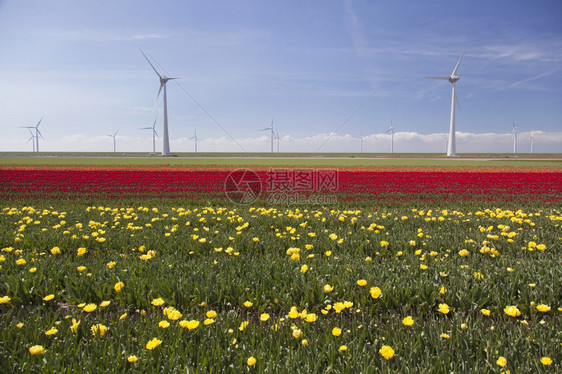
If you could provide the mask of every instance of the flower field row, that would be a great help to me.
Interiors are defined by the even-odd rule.
[[[215,196],[207,177],[163,173],[59,175],[56,183],[38,172],[26,177],[16,173],[1,181],[4,197],[58,197],[32,207],[10,202],[0,212],[0,341],[0,363],[16,372],[66,371],[101,372],[349,372],[557,372],[562,362],[561,212],[557,206],[511,210],[493,207],[486,209],[429,209],[423,205],[391,208],[295,207],[291,208],[254,204],[249,207],[231,204],[207,206],[195,201],[183,206],[177,201],[151,205],[110,202],[92,207],[79,201],[61,201],[63,192],[74,197],[99,183],[102,195],[114,198],[136,188],[152,197],[194,191]],[[537,188],[541,199],[559,201],[560,194],[557,174],[517,175],[511,180],[506,175],[450,174],[445,178],[412,173],[389,176],[358,175],[349,177],[342,171],[338,194],[352,198],[367,193],[371,185],[386,186],[388,192],[421,198],[429,192],[415,186],[415,181],[439,195],[439,188],[453,188],[462,197],[503,193],[498,201],[522,198]],[[47,192],[36,187],[42,180]]]
[[[562,195],[562,173],[552,172],[463,172],[437,171],[365,171],[337,170],[337,188],[329,191],[336,194],[340,201],[421,201],[440,202],[444,201],[515,202],[539,202],[560,203]],[[208,200],[225,199],[225,183],[231,171],[209,170],[98,170],[2,169],[0,173],[0,198],[5,200],[40,199],[133,199],[139,201],[143,199],[167,199]],[[256,172],[262,184],[262,198],[267,195],[268,170],[260,170]]]

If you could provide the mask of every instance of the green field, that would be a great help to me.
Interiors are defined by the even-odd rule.
[[[39,156],[32,153],[11,153],[0,156],[0,167],[35,166],[65,166],[150,167],[237,167],[241,166],[256,167],[287,167],[316,166],[354,168],[370,167],[447,168],[467,167],[512,168],[562,168],[562,154],[556,154],[486,155],[480,154],[464,154],[454,158],[448,158],[438,154],[368,154],[324,154],[258,153],[246,154],[234,153],[222,154],[218,153],[178,154],[174,156],[166,157],[136,153],[126,155],[110,153],[46,153]]]

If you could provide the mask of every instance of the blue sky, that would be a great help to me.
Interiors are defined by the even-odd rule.
[[[68,0],[0,0],[0,130],[0,151],[30,151],[29,133],[19,126],[34,126],[43,115],[41,151],[112,151],[112,139],[107,136],[118,129],[117,148],[120,152],[151,151],[151,133],[138,128],[151,126],[158,113],[157,131],[162,134],[161,98],[154,112],[159,80],[138,50],[142,49],[162,66],[156,66],[180,80],[168,82],[168,107],[172,153],[193,150],[192,134],[197,130],[200,151],[269,151],[268,133],[257,131],[270,125],[272,118],[281,138],[280,151],[359,151],[362,132],[364,152],[389,152],[391,136],[383,134],[394,121],[394,152],[445,152],[444,137],[449,125],[451,85],[447,81],[428,80],[423,77],[450,74],[463,51],[467,50],[458,72],[457,94],[462,108],[457,114],[457,152],[513,152],[512,121],[519,127],[518,152],[530,151],[530,131],[534,129],[534,152],[562,152],[562,3],[556,0],[520,1],[285,1],[281,2],[245,1],[227,2],[126,0],[77,2]],[[343,123],[374,93],[349,121]]]

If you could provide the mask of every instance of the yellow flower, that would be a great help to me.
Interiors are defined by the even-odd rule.
[[[308,271],[309,267],[305,264],[306,265],[302,265],[300,269],[301,273],[304,274]]]
[[[92,303],[91,303],[84,306],[83,311],[90,313],[91,312],[95,311],[97,309],[97,305]]]
[[[505,357],[501,356],[497,359],[496,363],[498,366],[503,367],[507,364],[507,361]]]
[[[166,302],[161,298],[156,298],[151,301],[151,304],[155,306],[160,306],[164,304]]]
[[[394,355],[395,353],[393,349],[389,346],[385,345],[383,345],[379,351],[382,356],[387,360],[391,359]]]
[[[448,314],[449,312],[449,306],[447,304],[443,303],[441,304],[439,304],[439,311],[444,314]]]
[[[54,328],[52,328],[48,330],[45,333],[45,335],[49,336],[51,335],[55,335],[58,331],[58,329]]]
[[[239,329],[241,331],[242,331],[249,325],[249,321],[244,321],[240,324]]]
[[[72,325],[70,326],[71,332],[76,333],[80,324],[80,321],[76,321],[73,317],[72,321]]]
[[[102,324],[96,324],[91,327],[92,334],[95,336],[97,335],[101,338],[104,336],[108,329],[108,327]]]
[[[466,323],[462,323],[461,325],[461,329],[464,330],[465,330],[469,327],[468,326]]]
[[[521,315],[521,313],[517,307],[515,306],[508,306],[504,308],[504,312],[508,315],[513,317],[517,317]]]
[[[111,303],[111,301],[102,301],[100,304],[101,307],[106,307],[110,305]]]
[[[303,339],[301,342],[301,343],[303,346],[307,346],[308,345],[308,341],[307,339]]]
[[[324,293],[329,293],[333,291],[333,287],[331,285],[327,284],[325,285],[324,285],[323,289]]]
[[[542,244],[538,244],[536,247],[538,250],[543,251],[547,249],[546,245]]]
[[[123,313],[119,318],[119,320],[122,320],[126,318],[128,314],[127,313]]]
[[[37,270],[37,268],[35,267],[33,267],[29,269],[30,274],[31,273],[35,273]]]
[[[367,285],[367,281],[365,279],[361,279],[357,281],[357,285],[361,286],[362,287]]]
[[[317,321],[318,317],[315,313],[311,313],[306,315],[305,320],[306,322],[311,323]]]
[[[20,322],[20,323],[17,324],[16,327],[21,329],[24,325],[24,324]]]
[[[250,301],[246,301],[242,304],[247,308],[249,308],[253,306],[253,303]]]
[[[269,320],[270,316],[269,314],[265,313],[264,313],[260,315],[260,321],[265,322],[265,321]]]
[[[26,264],[26,260],[24,259],[19,259],[16,261],[16,265],[20,265],[18,266],[24,265]]]
[[[49,301],[53,299],[54,297],[54,295],[52,294],[50,294],[46,296],[42,299],[45,301]]]
[[[429,267],[423,264],[420,264],[420,269],[423,270],[427,270],[428,268]]]
[[[158,347],[162,342],[162,341],[156,338],[151,339],[153,340],[148,341],[146,345],[146,349],[151,350],[152,350]]]
[[[536,309],[541,312],[547,312],[551,310],[551,309],[548,305],[542,304],[538,305],[537,305]]]
[[[56,255],[61,253],[61,251],[59,247],[54,247],[50,250],[51,254]]]
[[[207,318],[211,318],[213,319],[217,317],[217,315],[216,311],[212,310],[210,310],[206,312],[206,316]]]
[[[414,323],[414,321],[412,317],[410,316],[408,316],[404,318],[402,322],[405,326],[412,326]]]
[[[247,365],[250,366],[254,366],[256,364],[257,360],[252,356],[247,359]]]
[[[124,283],[120,281],[121,282],[117,282],[114,286],[114,290],[117,292],[121,292],[121,291],[123,288],[124,287]]]
[[[112,261],[106,264],[109,269],[112,269],[116,264],[116,262],[114,261]]]
[[[370,289],[370,293],[371,297],[375,299],[379,298],[382,294],[382,292],[380,288],[378,287],[371,287]]]
[[[138,361],[138,359],[136,355],[132,355],[128,356],[127,360],[129,363],[133,363]]]
[[[208,319],[205,319],[203,323],[205,324],[203,325],[210,325],[214,323],[215,321],[215,320],[211,318],[206,318]]]
[[[160,321],[158,325],[159,325],[159,327],[163,328],[167,328],[171,325],[170,324],[167,320],[164,320]]]
[[[82,272],[86,270],[86,267],[84,266],[78,266],[77,269],[78,272]]]
[[[292,336],[297,339],[301,337],[302,336],[302,332],[301,330],[297,328],[292,331]]]
[[[0,297],[0,304],[5,304],[10,302],[11,298],[8,296],[2,296],[4,297]]]
[[[442,332],[441,337],[445,339],[449,339],[450,337],[448,334],[444,333],[443,334]]]
[[[86,248],[82,247],[78,248],[77,252],[77,256],[82,256],[87,252]]]
[[[491,310],[485,309],[481,309],[481,313],[485,316],[489,316],[491,312],[489,311]]]
[[[552,363],[552,359],[546,356],[540,359],[541,364],[545,365],[546,366],[551,365]]]
[[[45,354],[46,351],[44,347],[40,345],[35,345],[31,347],[28,350],[31,355],[44,354]]]
[[[441,295],[442,294],[444,294],[448,291],[447,290],[445,286],[442,286],[440,290]]]
[[[342,331],[340,328],[336,327],[335,326],[332,330],[332,335],[335,336],[340,336]]]
[[[342,352],[347,350],[347,346],[343,345],[342,344],[339,348],[339,351],[343,351]]]
[[[389,246],[389,242],[383,240],[381,241],[380,242],[380,246],[383,247],[387,247]]]
[[[465,249],[462,250],[458,252],[459,256],[464,257],[469,255],[469,251]]]

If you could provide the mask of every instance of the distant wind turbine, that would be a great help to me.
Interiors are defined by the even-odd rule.
[[[160,87],[157,96],[156,101],[157,103],[161,91],[163,90],[163,144],[162,155],[166,156],[170,154],[168,126],[167,101],[167,97],[166,84],[169,80],[173,80],[178,78],[174,78],[163,76],[158,72],[143,51],[141,50],[142,54],[158,76],[160,80]]]
[[[118,130],[112,135],[106,135],[113,138],[113,152],[116,152],[116,135],[119,130]]]
[[[394,128],[392,120],[391,119],[391,124],[389,128],[385,133],[386,134],[390,133],[391,135],[391,153],[393,153],[393,144]]]
[[[360,129],[360,135],[358,139],[360,140],[360,153],[363,153],[363,138],[364,138],[362,134],[362,129]]]
[[[139,129],[148,130],[152,130],[153,149],[153,153],[155,153],[156,152],[155,147],[155,138],[159,136],[158,135],[155,128],[157,119],[157,115],[152,126],[153,127],[147,127],[141,128]]]
[[[513,153],[516,154],[517,152],[517,130],[518,130],[517,126],[516,126],[514,121],[512,121],[513,123],[513,127],[512,131],[513,135]]]
[[[277,131],[275,133],[275,139],[277,142],[277,153],[279,153],[279,147],[280,139],[281,139]]]
[[[43,136],[39,129],[39,126],[43,118],[42,116],[41,118],[37,124],[36,126],[25,126],[21,128],[29,128],[31,133],[31,129],[35,129],[35,133],[34,137],[35,139],[34,152],[39,152],[39,137],[40,137],[44,140]]]
[[[27,142],[28,144],[30,140],[31,142],[32,140],[33,152],[35,152],[35,137],[32,131],[28,128],[29,131],[31,136],[30,137]]]
[[[445,153],[447,152],[448,144],[448,138],[447,134],[444,135],[445,145]]]
[[[271,153],[273,153],[275,133],[273,124],[274,120],[274,117],[272,117],[272,119],[270,127],[259,130],[260,131],[271,131]]]
[[[195,153],[199,152],[197,150],[198,137],[197,136],[196,129],[195,131],[194,136],[190,138],[190,140],[194,140],[194,149]]]
[[[530,134],[530,140],[531,154],[533,153],[534,143],[534,130],[532,130]]]
[[[456,95],[456,82],[461,78],[456,75],[462,59],[465,53],[464,51],[450,76],[427,77],[425,78],[432,79],[448,80],[452,85],[451,115],[450,122],[449,139],[447,151],[447,156],[456,156],[455,126],[455,101],[459,107],[460,110],[460,104],[458,103],[458,99]]]

